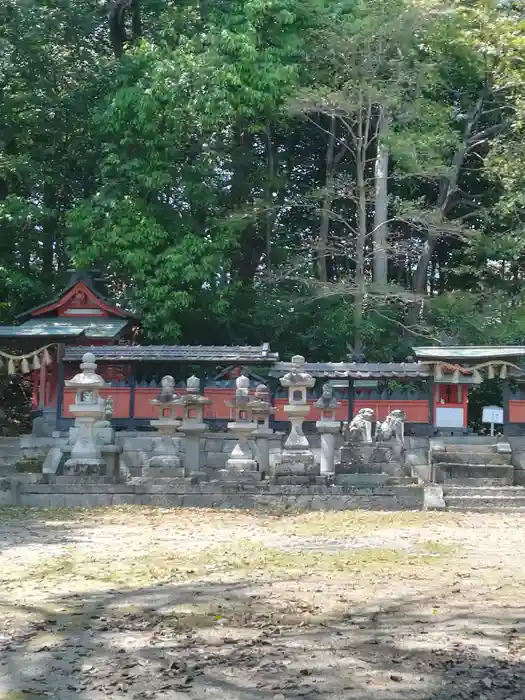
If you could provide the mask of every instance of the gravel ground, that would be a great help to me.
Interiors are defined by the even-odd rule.
[[[0,509],[0,700],[86,699],[99,700],[106,698],[216,700],[320,700],[324,698],[375,700],[496,700],[525,699],[525,556],[525,518],[519,515],[435,513],[339,513],[278,516],[234,511],[170,510],[125,507],[93,511],[45,511],[11,508]]]

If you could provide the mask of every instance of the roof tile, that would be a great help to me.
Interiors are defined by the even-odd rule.
[[[156,362],[168,361],[181,362],[191,362],[246,363],[259,364],[276,362],[278,358],[278,353],[270,351],[266,343],[262,346],[185,346],[153,345],[149,346],[133,345],[99,346],[89,347],[69,347],[65,349],[64,361],[69,362],[79,361],[85,352],[92,352],[99,361],[131,361],[139,362],[143,361]]]
[[[305,363],[305,371],[317,378],[350,378],[354,379],[387,378],[403,378],[422,379],[430,377],[428,369],[418,363]],[[287,362],[277,362],[271,370],[270,375],[276,377],[281,377],[291,370],[292,364]]]

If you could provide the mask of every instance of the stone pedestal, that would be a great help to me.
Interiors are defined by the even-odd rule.
[[[256,459],[258,463],[260,472],[264,474],[268,473],[270,466],[270,447],[269,438],[274,435],[274,430],[260,426],[251,434],[255,441],[256,453]]]
[[[206,475],[201,471],[200,452],[200,437],[208,430],[208,426],[204,422],[204,407],[212,401],[200,394],[200,380],[196,376],[192,376],[186,381],[187,393],[176,400],[174,404],[182,407],[183,419],[179,429],[181,434],[185,436],[185,451],[184,462],[185,474],[188,476],[199,476],[203,477]]]
[[[159,412],[159,419],[150,421],[151,426],[159,431],[160,439],[156,443],[152,456],[146,460],[143,469],[143,475],[151,477],[172,478],[184,476],[184,470],[181,466],[181,462],[173,438],[180,424],[180,420],[176,418],[175,413],[179,397],[174,393],[175,381],[172,376],[166,375],[161,380],[161,392],[150,402]]]
[[[291,404],[284,406],[284,410],[288,415],[291,426],[290,432],[284,446],[281,456],[280,464],[276,463],[274,475],[277,477],[281,475],[288,476],[295,474],[314,475],[319,475],[319,466],[315,464],[314,456],[307,439],[303,431],[303,425],[304,419],[310,410],[308,405],[300,405]]]
[[[341,449],[341,463],[337,470],[338,474],[381,474],[399,477],[404,476],[403,458],[402,451],[404,447],[396,442],[371,444],[363,443],[347,443]]]
[[[283,407],[287,414],[291,425],[290,432],[286,440],[282,453],[272,461],[272,468],[274,479],[286,478],[293,476],[304,476],[311,477],[319,474],[319,466],[315,464],[314,456],[303,430],[303,423],[310,410],[307,400],[307,390],[315,385],[315,379],[305,371],[305,359],[301,356],[293,356],[291,370],[280,380],[283,387],[288,388],[289,398],[289,403]]]
[[[187,420],[183,420],[180,429],[180,434],[185,436],[185,443],[184,466],[186,475],[203,475],[201,467],[200,442],[201,436],[208,430],[208,426],[204,423]]]
[[[226,464],[226,471],[233,472],[232,476],[238,476],[247,473],[253,474],[252,478],[261,478],[261,474],[258,470],[258,466],[248,440],[258,425],[252,419],[252,403],[249,398],[249,379],[242,375],[236,379],[236,391],[234,399],[225,403],[232,411],[234,420],[227,424],[228,429],[235,433],[237,441]]]
[[[227,424],[228,429],[236,434],[237,442],[232,451],[230,457],[225,464],[227,468],[238,472],[251,471],[258,471],[258,465],[254,457],[248,441],[254,430],[254,423],[250,422],[243,423],[235,422],[231,422]]]
[[[310,450],[309,443],[303,431],[303,423],[310,410],[309,405],[301,405],[289,404],[284,406],[284,410],[288,416],[290,424],[290,432],[284,444],[285,451],[301,451]]]
[[[320,471],[321,475],[331,475],[335,473],[335,445],[336,435],[340,433],[340,424],[338,421],[324,420],[316,421],[316,426],[321,438],[321,456]]]
[[[269,426],[271,416],[275,413],[275,409],[271,406],[270,395],[268,389],[265,384],[261,384],[256,387],[253,401],[251,403],[251,407],[253,419],[256,423],[257,427],[252,434],[255,444],[256,452],[256,457],[259,467],[259,471],[263,474],[268,474],[270,466],[269,438],[275,433]]]
[[[146,462],[144,476],[157,477],[180,477],[184,476],[184,470],[173,439],[180,422],[170,418],[162,419],[150,421],[152,426],[157,428],[160,434],[160,438],[155,446],[153,454]]]
[[[321,458],[320,469],[321,475],[326,476],[335,474],[335,437],[340,431],[340,422],[335,420],[335,412],[340,405],[333,395],[333,388],[332,383],[328,382],[324,384],[322,394],[316,403],[315,408],[319,409],[321,414],[320,420],[316,422],[316,426],[321,438]]]

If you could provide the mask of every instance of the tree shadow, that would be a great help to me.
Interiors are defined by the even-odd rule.
[[[337,698],[343,700],[454,700],[511,700],[525,697],[525,625],[522,608],[475,606],[457,598],[441,608],[444,591],[438,589],[425,596],[390,599],[387,592],[368,606],[349,605],[345,612],[332,617],[312,615],[293,622],[283,616],[278,596],[256,579],[230,583],[218,582],[171,583],[142,588],[113,590],[104,593],[55,596],[51,606],[15,606],[0,602],[0,610],[4,615],[24,613],[30,619],[11,633],[7,624],[0,637],[0,700],[11,700],[6,690],[33,692],[33,698],[97,700],[101,698],[176,699],[269,700],[273,698]]]
[[[65,509],[61,510],[57,509],[48,511],[42,509],[26,508],[18,506],[0,506],[0,553],[5,552],[14,547],[36,545],[42,548],[73,545],[86,539],[85,535],[76,535],[81,531],[89,531],[97,526],[89,521],[83,522],[76,514],[76,521],[72,522],[71,513]],[[67,528],[63,525],[67,521]]]

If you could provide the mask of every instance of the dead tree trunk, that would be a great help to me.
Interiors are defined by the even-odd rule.
[[[375,186],[374,226],[373,235],[373,279],[375,284],[382,287],[387,286],[388,264],[387,248],[388,244],[388,182],[389,150],[386,142],[389,126],[388,116],[382,107],[378,128],[378,141],[374,172]]]
[[[318,274],[320,282],[327,282],[328,278],[327,271],[327,262],[328,240],[330,228],[331,215],[333,203],[335,166],[336,121],[336,117],[333,114],[330,118],[330,122],[328,142],[326,152],[324,197],[322,203],[318,248]]]

